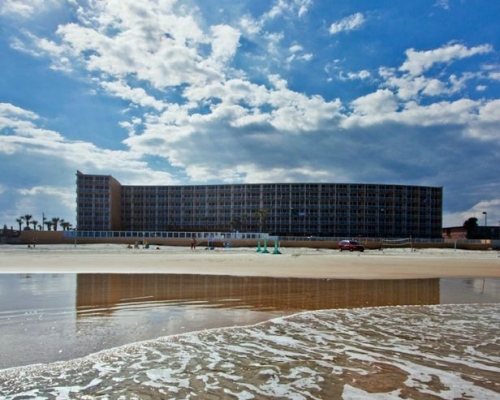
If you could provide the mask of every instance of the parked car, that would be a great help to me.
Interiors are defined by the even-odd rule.
[[[352,252],[353,251],[358,251],[363,252],[364,250],[364,246],[358,242],[354,240],[343,240],[338,243],[338,247],[340,251],[347,250]]]

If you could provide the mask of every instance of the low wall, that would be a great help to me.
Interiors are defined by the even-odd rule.
[[[500,240],[463,240],[459,241],[431,242],[420,242],[409,244],[402,246],[382,244],[381,242],[373,241],[361,241],[365,248],[370,249],[393,248],[452,248],[471,250],[487,250],[489,249],[500,250]],[[107,243],[129,245],[134,245],[136,242],[144,240],[152,246],[160,246],[164,245],[173,246],[184,246],[189,247],[191,244],[191,239],[187,238],[143,238],[139,237],[131,238],[83,238],[77,237],[76,244],[88,244]],[[24,245],[43,244],[74,244],[76,239],[65,237],[63,231],[34,231],[22,231],[19,238],[19,243]],[[308,240],[283,240],[279,242],[280,247],[301,247],[331,249],[337,249],[337,241],[327,240]],[[231,247],[257,247],[258,243],[264,247],[264,241],[255,239],[230,239]],[[206,239],[198,239],[197,247],[206,247],[208,244]],[[221,241],[215,241],[215,247],[223,247],[224,243]],[[274,240],[269,240],[266,245],[271,248],[274,247]]]

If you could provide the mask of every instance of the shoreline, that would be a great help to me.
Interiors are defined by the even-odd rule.
[[[270,254],[257,253],[254,248],[238,248],[207,250],[200,248],[193,251],[188,248],[163,246],[146,249],[129,249],[120,244],[93,245],[40,245],[35,248],[27,248],[23,246],[0,246],[0,273],[149,273],[250,276],[293,278],[342,279],[398,279],[456,277],[500,277],[500,253],[496,251],[481,251],[442,249],[420,249],[416,251],[401,249],[367,250],[363,253],[353,253],[327,249],[295,248],[280,248],[281,254],[272,254],[273,249],[269,248]]]

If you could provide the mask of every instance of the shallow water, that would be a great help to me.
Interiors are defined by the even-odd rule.
[[[487,303],[500,303],[500,279],[345,280],[256,278],[182,275],[100,274],[0,275],[1,368],[64,360],[59,363],[0,370],[0,395],[13,399],[22,394],[28,398],[131,398],[192,398],[197,393],[206,393],[205,398],[359,398],[369,393],[385,393],[384,398],[428,398],[431,394],[440,398],[488,398],[499,397],[500,306]],[[465,305],[439,305],[459,302]],[[219,329],[236,325],[245,327]]]
[[[325,310],[298,314],[247,327],[218,329],[164,338],[125,346],[73,361],[0,371],[0,391],[6,399],[27,398],[70,398],[89,399],[102,398],[135,399],[179,398],[230,399],[335,399],[357,399],[375,395],[381,399],[404,398],[422,399],[435,398],[454,399],[461,398],[490,399],[500,396],[500,337],[498,331],[500,324],[500,304],[416,306],[365,308],[350,310]]]

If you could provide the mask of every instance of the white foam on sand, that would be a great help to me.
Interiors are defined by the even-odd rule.
[[[44,365],[13,368],[0,371],[0,393],[5,399],[26,398],[123,398],[132,399],[165,397],[170,398],[194,398],[202,393],[209,397],[246,399],[278,397],[293,399],[341,398],[348,399],[368,398],[383,399],[410,398],[432,396],[445,399],[464,398],[492,398],[500,396],[500,304],[385,307],[348,310],[328,310],[302,313],[246,327],[217,329],[182,335],[172,336],[104,351],[81,359]]]

